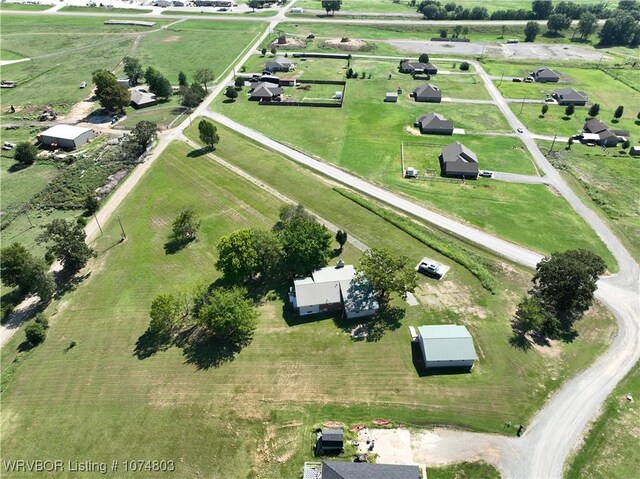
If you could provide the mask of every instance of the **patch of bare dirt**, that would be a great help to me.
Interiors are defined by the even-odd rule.
[[[323,41],[320,45],[321,48],[334,48],[352,51],[362,50],[368,47],[368,44],[364,40],[356,39],[346,39],[346,41],[342,38],[335,38]]]
[[[177,35],[173,35],[162,39],[160,42],[165,43],[177,42],[178,41],[182,38],[181,37]]]
[[[410,134],[414,136],[421,136],[421,133],[419,129],[411,126],[410,125],[406,125],[404,128],[405,131]]]
[[[474,315],[482,319],[488,316],[486,309],[475,304],[474,298],[470,289],[456,282],[448,280],[444,280],[437,283],[429,282],[425,282],[419,285],[414,294],[419,301],[423,304],[439,308],[451,310],[468,317]]]
[[[274,40],[269,46],[274,47],[280,49],[296,49],[305,48],[306,46],[305,42],[301,39],[297,38],[287,38],[285,43],[278,43],[278,40]]]

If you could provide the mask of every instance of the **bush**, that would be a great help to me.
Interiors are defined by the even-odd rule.
[[[36,346],[44,341],[46,337],[46,329],[40,323],[34,323],[30,325],[25,329],[26,340],[32,345]]]
[[[35,318],[34,320],[34,324],[38,324],[42,326],[45,330],[49,328],[49,323],[48,319],[44,314],[40,313],[38,313]]]
[[[470,65],[467,61],[461,63],[459,68],[460,68],[461,71],[468,71],[470,67]]]
[[[36,160],[37,156],[39,152],[37,147],[31,143],[27,142],[20,142],[16,147],[14,153],[14,158],[17,162],[28,165],[33,164]]]

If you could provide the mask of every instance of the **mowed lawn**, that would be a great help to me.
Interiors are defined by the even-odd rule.
[[[640,407],[637,399],[640,395],[640,366],[636,365],[627,376],[616,388],[603,406],[604,413],[597,420],[588,434],[582,447],[570,463],[565,478],[570,479],[622,479],[635,477],[640,469],[640,456],[637,449],[638,441],[640,434]],[[626,397],[629,393],[634,401],[628,401]]]
[[[505,265],[496,269],[502,286],[494,297],[480,288],[466,271],[453,266],[450,278],[441,284],[423,278],[417,294],[428,306],[407,307],[401,327],[385,333],[380,341],[352,343],[341,321],[315,319],[300,321],[284,313],[281,300],[261,304],[259,326],[253,342],[232,361],[217,368],[199,370],[175,348],[141,360],[134,356],[135,342],[148,326],[148,306],[156,294],[215,280],[215,244],[220,236],[240,227],[268,227],[275,221],[280,202],[204,157],[189,158],[190,147],[174,142],[118,210],[129,238],[118,246],[119,228],[114,220],[105,225],[105,236],[95,245],[99,252],[90,276],[56,306],[47,340],[24,361],[2,396],[3,459],[52,457],[66,460],[121,461],[127,459],[175,460],[177,471],[164,477],[298,477],[304,460],[312,460],[313,425],[332,419],[352,423],[383,417],[414,426],[446,423],[499,433],[505,420],[527,421],[563,379],[588,365],[604,348],[615,326],[612,318],[598,307],[580,323],[578,340],[561,346],[554,357],[533,350],[525,353],[508,346],[509,320],[515,300],[525,291],[530,273]],[[417,257],[433,252],[338,194],[303,169],[221,128],[222,141],[216,153],[300,201],[372,246],[384,246]],[[448,323],[465,323],[473,333],[480,358],[472,374],[419,377],[413,364],[407,325]],[[184,206],[193,206],[204,221],[198,240],[176,255],[165,255],[163,248],[173,219]],[[2,349],[2,367],[10,365],[21,339],[21,331]],[[347,246],[344,257],[349,262],[357,261],[357,253]],[[134,477],[158,477],[157,473],[142,471]],[[77,346],[65,352],[72,338]]]
[[[409,182],[400,178],[400,151],[402,142],[420,142],[429,143],[422,161],[409,167],[438,169],[439,147],[457,139],[478,153],[480,168],[516,173],[537,174],[532,160],[517,138],[468,135],[441,137],[437,135],[419,135],[413,125],[419,115],[434,111],[454,121],[454,127],[476,131],[508,131],[508,127],[498,108],[492,105],[446,103],[436,104],[415,102],[405,94],[421,83],[397,74],[393,81],[370,79],[348,80],[342,109],[261,106],[247,100],[247,89],[240,93],[238,100],[232,103],[216,100],[214,109],[275,139],[415,198],[444,213],[462,219],[512,241],[525,245],[546,254],[569,248],[586,247],[603,256],[612,269],[615,263],[603,244],[566,202],[544,186],[480,181],[461,185],[457,183]],[[398,103],[384,103],[384,93],[399,84],[403,86],[403,94]],[[303,77],[308,79],[306,69],[315,68],[310,61],[299,62]],[[336,77],[340,71],[340,62],[332,69]],[[352,69],[359,70],[360,60],[354,60]],[[448,77],[435,75],[434,84]],[[559,223],[563,225],[562,231],[557,231]],[[338,61],[327,60],[332,66]],[[474,89],[485,89],[478,85]]]
[[[201,20],[189,20],[174,25],[163,31],[152,33],[144,37],[134,55],[146,66],[153,66],[162,72],[172,83],[177,84],[178,72],[183,71],[187,74],[189,81],[193,81],[193,75],[199,68],[210,68],[218,79],[229,70],[233,62],[256,38],[263,30],[264,24],[253,22],[217,22]]]

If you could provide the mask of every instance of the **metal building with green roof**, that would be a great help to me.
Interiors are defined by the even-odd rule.
[[[426,368],[466,368],[471,369],[477,357],[472,337],[465,326],[453,325],[431,325],[418,327],[418,339],[422,352]]]

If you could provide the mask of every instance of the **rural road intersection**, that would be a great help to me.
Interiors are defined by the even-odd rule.
[[[536,415],[521,438],[453,431],[430,439],[429,450],[433,457],[443,457],[455,450],[457,454],[450,461],[483,459],[496,465],[506,478],[561,478],[566,458],[579,441],[588,423],[597,417],[603,402],[640,357],[640,303],[639,299],[640,269],[620,241],[594,211],[585,206],[540,151],[532,135],[525,128],[520,137],[544,176],[544,182],[553,186],[594,230],[613,254],[619,266],[619,273],[599,279],[596,297],[611,309],[618,321],[618,332],[608,350],[588,368],[564,384]],[[112,195],[97,214],[100,222],[105,223],[114,213],[126,196],[172,141],[182,139],[182,133],[194,117],[204,115],[304,165],[354,189],[459,236],[479,244],[513,261],[534,268],[543,255],[432,211],[405,198],[275,141],[209,109],[208,105],[223,91],[234,76],[231,68],[201,105],[177,127],[162,134],[155,149],[147,160],[136,168]],[[478,62],[470,61],[477,70],[492,98],[514,131],[524,127]],[[285,11],[294,4],[295,0],[273,17],[252,17],[254,21],[269,21],[269,27],[234,63],[237,68],[247,60],[280,21],[316,22],[320,19],[285,19]],[[428,24],[424,21],[375,20],[344,20],[345,23]],[[0,347],[17,330],[3,327],[0,331]],[[95,238],[98,229],[93,220],[86,228],[88,238]],[[233,16],[219,16],[210,20],[238,20]],[[186,18],[186,15],[164,15],[160,18]],[[429,456],[422,461],[429,464]],[[50,12],[59,15],[63,12]]]

